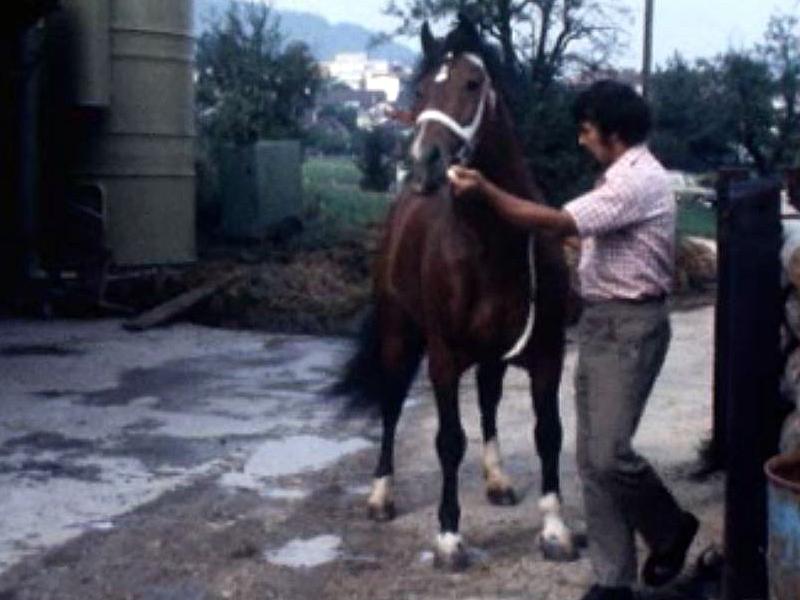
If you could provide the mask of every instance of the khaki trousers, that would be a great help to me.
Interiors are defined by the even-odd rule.
[[[577,460],[583,488],[589,543],[589,554],[600,585],[611,586],[630,586],[638,580],[634,533],[638,532],[653,550],[669,547],[681,522],[681,509],[649,463],[633,449],[632,442],[650,393],[663,364],[671,335],[668,311],[664,301],[637,303],[612,301],[587,305],[579,324],[579,354],[576,375],[577,433]]]

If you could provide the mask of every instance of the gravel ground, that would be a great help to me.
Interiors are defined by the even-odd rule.
[[[432,440],[438,423],[425,377],[419,378],[400,424],[397,452],[397,519],[380,525],[366,519],[365,498],[377,453],[378,426],[365,420],[337,421],[336,408],[318,394],[334,378],[348,352],[348,342],[337,338],[285,337],[182,325],[141,334],[124,333],[117,322],[0,322],[0,562],[0,599],[7,600],[354,598],[359,599],[503,599],[568,600],[579,598],[592,576],[586,557],[571,563],[545,563],[537,548],[539,469],[532,442],[532,419],[525,373],[510,370],[498,421],[506,467],[522,500],[516,507],[498,508],[486,502],[479,465],[481,444],[472,374],[462,381],[462,408],[470,446],[461,470],[462,531],[476,558],[470,569],[456,575],[433,569],[430,552],[437,526],[440,474]],[[688,478],[699,444],[710,429],[713,309],[707,307],[673,314],[673,344],[636,441],[640,451],[653,461],[681,501],[703,520],[692,556],[722,537],[722,478],[696,483]],[[582,510],[575,466],[572,379],[576,352],[570,345],[561,396],[565,435],[562,468],[566,519],[578,530],[582,529]]]

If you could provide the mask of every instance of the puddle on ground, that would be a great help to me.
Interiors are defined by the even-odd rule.
[[[160,397],[152,396],[142,396],[130,401],[128,404],[130,407],[139,408],[153,408],[158,406],[161,401]]]
[[[347,492],[352,495],[359,496],[365,496],[370,494],[372,489],[371,485],[362,485],[358,486],[352,486],[347,488]]]
[[[262,495],[267,498],[285,500],[301,500],[307,497],[308,493],[306,491],[299,489],[286,489],[277,488],[273,489],[269,489],[262,492]]]
[[[469,546],[467,548],[467,555],[469,564],[474,566],[487,563],[491,557],[488,552],[480,548]],[[419,554],[418,561],[423,564],[433,564],[435,560],[434,552],[430,551],[423,551]]]
[[[281,548],[265,551],[265,559],[272,564],[297,568],[311,568],[335,560],[339,557],[339,548],[341,544],[341,539],[333,535],[323,535],[305,540],[298,539],[293,540]]]
[[[266,442],[260,445],[252,456],[247,460],[242,471],[226,473],[221,477],[220,482],[223,486],[257,490],[265,488],[263,480],[267,478],[296,474],[302,472],[322,469],[334,463],[346,455],[373,446],[370,442],[362,438],[352,438],[341,441],[332,440],[310,435],[300,435]]]
[[[35,551],[62,543],[89,529],[105,531],[114,527],[113,518],[149,502],[187,482],[198,478],[219,465],[212,463],[195,469],[185,469],[180,476],[155,478],[138,460],[126,457],[111,458],[96,456],[89,461],[75,461],[72,465],[96,467],[103,476],[91,480],[62,476],[50,476],[46,478],[20,477],[17,471],[6,475],[0,471],[0,503],[2,507],[2,526],[0,530],[0,572]],[[21,540],[27,540],[26,545],[20,546]]]

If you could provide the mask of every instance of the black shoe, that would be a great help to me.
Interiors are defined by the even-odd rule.
[[[690,512],[684,512],[679,533],[671,547],[665,550],[651,553],[644,565],[642,572],[642,579],[648,586],[659,587],[664,585],[675,578],[682,570],[686,557],[687,552],[699,528],[699,521]]]
[[[581,600],[634,600],[634,596],[630,587],[607,587],[598,585],[594,585],[582,598]]]

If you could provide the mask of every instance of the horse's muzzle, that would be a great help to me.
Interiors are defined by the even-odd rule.
[[[415,161],[412,168],[412,185],[415,192],[427,195],[434,193],[447,183],[447,169],[450,165],[450,157],[435,145],[426,150],[420,160]]]

